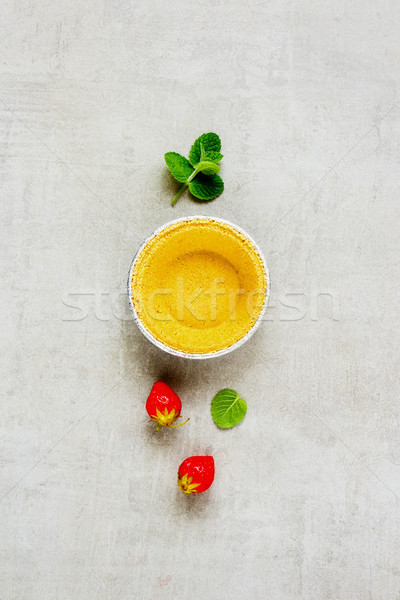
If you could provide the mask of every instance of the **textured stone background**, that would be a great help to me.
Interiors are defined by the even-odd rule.
[[[1,315],[2,394],[0,428],[0,600],[244,600],[391,600],[400,598],[399,290],[400,16],[397,0],[367,1],[170,0],[2,0],[0,8],[0,59]],[[185,362],[164,355],[144,341],[128,314],[124,283],[133,254],[145,236],[171,218],[200,213],[226,218],[245,228],[262,246],[271,271],[273,292],[265,321],[251,342],[235,353],[211,362]],[[213,203],[198,206],[186,194],[173,210],[169,204],[176,187],[162,162],[165,150],[188,151],[195,136],[214,129],[223,139],[225,193]],[[155,434],[142,407],[153,381],[162,376],[181,394],[190,423],[181,429]],[[217,477],[211,491],[198,498],[185,498],[176,487],[176,468],[185,456],[212,451],[217,462]],[[248,413],[241,425],[230,431],[217,430],[209,415],[209,403],[216,390],[228,386],[236,388],[248,401]]]

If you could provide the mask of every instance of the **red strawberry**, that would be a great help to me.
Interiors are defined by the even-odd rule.
[[[214,460],[212,456],[192,456],[183,461],[178,470],[178,487],[186,494],[201,493],[208,489],[211,485],[214,479],[215,468],[214,465]]]
[[[146,403],[146,409],[151,419],[157,422],[156,431],[160,430],[162,426],[173,427],[177,427],[186,423],[189,419],[182,423],[173,426],[174,421],[181,417],[180,413],[182,406],[180,398],[178,396],[168,385],[161,381],[157,381],[153,386]]]

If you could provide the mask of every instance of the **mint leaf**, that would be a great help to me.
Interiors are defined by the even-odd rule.
[[[216,133],[210,132],[208,133],[203,133],[200,137],[196,139],[190,151],[189,158],[190,163],[194,168],[205,156],[210,157],[211,152],[220,154],[219,153],[221,149],[221,141],[219,137]],[[220,159],[215,162],[220,162],[222,155]]]
[[[182,183],[185,183],[190,175],[192,174],[193,170],[188,160],[183,156],[177,153],[173,152],[169,152],[164,155],[165,161],[169,170],[176,180]]]
[[[222,180],[219,176],[215,174],[211,175],[206,175],[202,173],[199,173],[194,180],[189,183],[189,189],[193,196],[200,200],[206,201],[211,200],[221,194],[224,189],[224,184]]]
[[[216,394],[211,403],[211,411],[213,419],[217,426],[221,428],[230,428],[242,421],[247,411],[247,403],[239,396],[237,392],[231,389],[223,389]]]
[[[206,153],[206,154],[203,158],[203,160],[211,161],[217,163],[218,163],[222,160],[223,156],[220,152],[212,151],[210,151]]]

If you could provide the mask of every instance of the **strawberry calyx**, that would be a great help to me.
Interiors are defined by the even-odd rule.
[[[201,485],[201,483],[192,483],[194,477],[190,477],[188,472],[186,474],[180,477],[178,476],[178,485],[181,490],[186,494],[188,494],[199,493],[197,489],[195,489]]]
[[[151,419],[152,420],[157,422],[156,431],[160,430],[163,426],[170,427],[177,427],[182,425],[188,422],[189,418],[185,421],[181,423],[174,425],[173,424],[177,419],[181,418],[181,414],[176,414],[175,409],[171,409],[170,413],[166,407],[163,414],[157,407],[156,410],[156,414],[150,415]]]

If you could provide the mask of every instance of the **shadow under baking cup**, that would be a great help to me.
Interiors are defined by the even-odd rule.
[[[158,348],[174,356],[190,359],[208,359],[224,355],[243,345],[254,333],[259,326],[262,320],[268,303],[270,292],[270,281],[269,272],[263,255],[260,249],[252,238],[246,232],[236,225],[224,219],[214,217],[196,216],[198,215],[181,218],[171,221],[165,224],[152,233],[142,244],[134,257],[130,267],[127,284],[129,301],[130,307],[135,321],[139,329],[146,338]],[[265,289],[262,290],[264,298],[262,306],[256,320],[246,332],[236,341],[227,346],[217,350],[209,352],[188,352],[174,348],[162,342],[153,335],[144,324],[135,307],[133,300],[132,280],[135,267],[144,250],[154,238],[170,227],[180,223],[184,224],[201,219],[201,222],[220,223],[237,232],[246,239],[247,243],[252,247],[252,251],[256,254],[262,266],[265,284]]]

